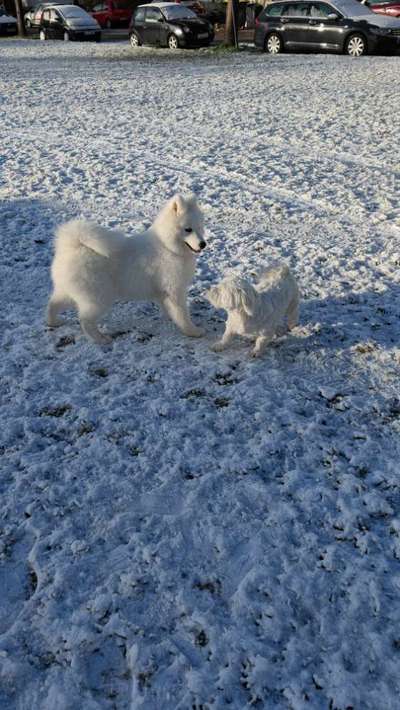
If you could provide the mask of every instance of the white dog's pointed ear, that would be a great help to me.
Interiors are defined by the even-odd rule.
[[[172,210],[177,214],[181,214],[184,211],[185,207],[185,201],[181,194],[177,194],[172,198],[171,203]]]
[[[252,286],[246,284],[246,287],[240,288],[240,297],[241,305],[243,309],[248,316],[252,316],[254,312],[255,305],[256,299],[256,294]]]

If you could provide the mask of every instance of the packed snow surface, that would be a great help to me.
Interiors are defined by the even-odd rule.
[[[1,337],[0,710],[210,710],[255,707],[270,710],[398,710],[400,699],[400,494],[399,305],[400,289],[399,124],[399,57],[268,56],[249,50],[234,54],[210,51],[131,50],[127,43],[88,45],[11,40],[1,43]],[[44,323],[54,227],[72,217],[85,216],[131,235],[151,223],[160,206],[177,191],[195,191],[206,214],[208,248],[200,257],[191,295],[192,318],[208,332],[201,340],[186,339],[149,304],[117,304],[103,328],[117,334],[111,349],[101,349],[83,338],[73,311],[60,329],[49,331]],[[206,303],[203,292],[229,268],[249,277],[277,257],[291,266],[302,291],[301,323],[291,335],[276,342],[261,360],[250,359],[248,344],[239,341],[221,355],[209,350],[224,328],[224,314]]]

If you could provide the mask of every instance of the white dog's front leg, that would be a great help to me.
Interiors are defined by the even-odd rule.
[[[263,354],[266,350],[268,346],[271,341],[271,337],[263,335],[262,336],[258,336],[256,340],[255,345],[251,353],[253,357],[258,357]]]
[[[212,346],[212,350],[215,352],[220,352],[227,348],[233,339],[236,332],[230,328],[227,323],[223,337]]]
[[[162,304],[167,314],[175,324],[181,331],[181,332],[190,337],[201,337],[205,331],[201,328],[198,327],[191,321],[190,314],[185,300],[178,304],[167,297],[164,300]]]

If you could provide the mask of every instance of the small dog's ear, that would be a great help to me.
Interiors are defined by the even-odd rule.
[[[231,287],[232,307],[244,311],[248,316],[252,316],[254,311],[257,295],[255,290],[251,283],[244,279],[240,278],[235,278]]]
[[[185,201],[181,194],[177,194],[172,198],[171,203],[172,210],[177,214],[181,214],[184,210],[185,206]]]
[[[252,316],[254,312],[255,303],[256,295],[253,288],[249,289],[241,289],[240,293],[241,303],[243,309],[247,315]]]
[[[204,293],[205,297],[212,305],[217,306],[218,304],[218,287],[213,286]]]

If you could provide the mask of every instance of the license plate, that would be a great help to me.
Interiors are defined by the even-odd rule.
[[[87,36],[88,35],[93,35],[94,33],[94,31],[86,31],[83,33]]]
[[[198,34],[198,38],[201,39],[206,38],[208,37],[208,33],[200,33],[202,34]]]

